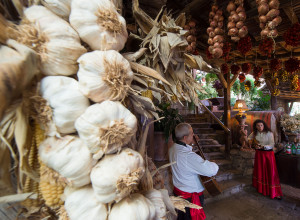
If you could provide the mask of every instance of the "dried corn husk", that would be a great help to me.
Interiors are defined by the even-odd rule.
[[[131,83],[133,77],[133,73],[131,70],[129,62],[125,59],[118,52],[113,50],[107,51],[94,51],[83,55],[78,59],[79,65],[78,77],[79,81],[79,88],[82,92],[82,93],[95,102],[101,102],[105,100],[109,100],[116,101],[123,100],[126,95]]]
[[[151,202],[146,198],[140,194],[136,193],[125,198],[118,203],[113,206],[111,211],[108,217],[108,220],[121,220],[119,219],[126,220],[149,220],[154,219],[155,213],[155,208]]]
[[[21,25],[17,26],[17,30],[11,38],[16,38],[18,42],[27,45],[36,51],[39,55],[41,62],[41,71],[46,75],[72,75],[76,73],[78,69],[77,60],[79,56],[86,52],[85,48],[81,46],[79,37],[75,30],[71,28],[70,24],[50,11],[46,8],[42,6],[35,6],[28,7],[24,12],[25,17],[22,19]]]
[[[128,35],[126,28],[126,23],[124,18],[118,14],[114,5],[110,0],[92,0],[88,1],[82,0],[73,0],[71,6],[70,23],[79,34],[82,40],[88,44],[93,50],[115,50],[120,51],[124,46],[127,39]]]
[[[89,101],[79,90],[78,82],[74,79],[69,77],[61,76],[49,76],[42,79],[40,91],[43,98],[46,99],[53,110],[53,118],[57,131],[64,134],[74,133],[76,130],[74,124],[76,119],[87,109],[89,105]],[[51,136],[55,134],[55,131],[51,130],[47,134]]]
[[[137,189],[138,184],[145,171],[143,158],[139,153],[129,148],[124,148],[119,154],[107,155],[97,163],[97,165],[92,169],[91,176],[91,182],[97,198],[100,202],[105,203],[110,203],[114,201],[118,202],[125,197],[130,194],[133,190]]]
[[[80,137],[88,147],[93,155],[93,159],[99,159],[105,154],[115,153],[115,152],[120,150],[124,145],[126,145],[135,134],[137,127],[137,120],[135,116],[126,108],[119,102],[108,101],[104,101],[103,103],[97,104],[92,105],[76,120],[75,125]]]
[[[50,168],[54,170],[67,179],[68,185],[76,187],[80,187],[90,183],[90,179],[89,175],[93,165],[92,157],[88,149],[80,139],[75,136],[69,136],[70,135],[57,139],[59,138],[54,137],[48,137],[40,146],[39,151],[39,155],[42,162]]]
[[[71,1],[73,0],[41,0],[41,3],[47,8],[55,14],[60,17],[67,21],[69,20],[69,16],[71,11]]]
[[[73,220],[84,220],[82,219],[91,220],[106,220],[107,218],[108,212],[105,204],[102,203],[97,200],[94,191],[91,186],[88,186],[83,188],[72,191],[66,195],[65,205],[64,205],[70,219]],[[65,191],[69,190],[67,189],[67,187]]]
[[[166,219],[167,212],[166,207],[165,203],[164,205],[163,197],[162,193],[158,190],[153,189],[144,193],[144,196],[152,202],[152,203],[155,207],[155,219],[158,220],[162,220]]]

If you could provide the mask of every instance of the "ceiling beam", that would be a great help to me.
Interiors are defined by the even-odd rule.
[[[283,9],[285,13],[291,22],[293,24],[298,23],[296,22],[300,22],[299,21],[292,7],[290,6],[286,7],[283,8]]]

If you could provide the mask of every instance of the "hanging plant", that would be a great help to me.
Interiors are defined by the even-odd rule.
[[[240,73],[238,77],[240,81],[240,83],[243,83],[245,80],[246,79],[245,74],[241,73],[241,75]]]
[[[263,73],[263,68],[259,66],[254,66],[253,71],[253,75],[256,81],[257,80],[260,78]]]
[[[279,85],[279,79],[277,77],[272,79],[272,84],[274,87]]]
[[[287,81],[289,77],[289,73],[285,70],[284,69],[280,69],[278,72],[278,76],[281,81],[286,82]]]
[[[296,23],[286,31],[283,36],[284,39],[287,47],[289,45],[295,47],[296,47],[300,45],[300,24],[298,23]]]
[[[286,71],[290,73],[294,73],[296,71],[300,69],[300,63],[298,59],[293,57],[289,58],[288,60],[284,62]]]
[[[232,65],[231,66],[231,74],[235,75],[239,74],[240,68],[241,67],[235,64],[234,64]]]
[[[280,94],[280,90],[277,88],[273,90],[272,95],[273,96],[278,96]]]
[[[259,51],[260,51],[262,55],[270,57],[275,48],[274,40],[270,38],[265,38],[259,45]]]
[[[231,44],[229,42],[225,42],[223,48],[223,57],[225,61],[229,60],[229,54],[231,50]]]
[[[210,54],[208,47],[206,50],[206,55],[207,59],[212,59],[213,58],[211,52]]]
[[[251,68],[251,64],[249,63],[243,63],[242,66],[242,72],[246,74],[248,74],[250,72]]]
[[[299,80],[298,75],[294,75],[292,76],[291,85],[291,90],[296,91],[298,88],[298,82]]]
[[[250,36],[245,36],[247,37],[241,38],[238,42],[237,48],[241,53],[242,55],[246,55],[251,49],[252,48],[252,44]]]
[[[281,61],[278,59],[275,58],[271,60],[270,63],[269,68],[270,66],[271,71],[275,71],[274,72],[278,71],[281,67]]]
[[[221,65],[221,71],[224,75],[228,73],[229,73],[229,66],[225,63]]]
[[[244,87],[245,85],[245,89],[246,91],[250,91],[250,90],[252,86],[251,87],[251,82],[248,80],[246,81]]]

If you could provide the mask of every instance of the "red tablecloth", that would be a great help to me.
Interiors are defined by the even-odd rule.
[[[279,177],[276,164],[274,153],[273,151],[268,151],[256,150],[254,167],[252,185],[256,188],[259,193],[261,193],[266,196],[269,195],[272,199],[279,196],[282,197],[282,191],[281,189]]]

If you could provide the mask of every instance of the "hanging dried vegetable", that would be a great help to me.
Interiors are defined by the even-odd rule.
[[[231,69],[231,74],[235,75],[239,74],[240,70],[241,69],[239,65],[233,64],[232,66],[231,64],[230,71]]]
[[[259,50],[262,55],[270,57],[273,52],[274,52],[275,48],[275,44],[273,39],[271,38],[265,38],[259,45]]]
[[[238,42],[237,48],[242,54],[243,55],[245,56],[250,50],[251,52],[252,44],[250,36],[246,36],[246,37],[241,38]]]
[[[254,65],[253,72],[253,77],[254,75],[255,80],[257,80],[262,76],[263,72],[263,68],[261,67],[256,65],[255,67]]]
[[[275,72],[279,70],[281,67],[281,61],[278,59],[275,58],[271,60],[269,65],[270,69],[270,70]]]
[[[252,67],[250,63],[243,63],[242,66],[242,72],[246,74],[248,74],[250,72],[251,68]]]
[[[284,82],[288,81],[289,77],[289,73],[285,70],[284,69],[280,69],[278,72],[278,76],[280,80]]]
[[[229,54],[231,50],[231,43],[229,42],[225,42],[223,48],[223,57],[225,61],[229,60]]]
[[[243,83],[245,80],[246,79],[245,74],[241,73],[241,75],[240,73],[238,77],[240,81],[240,83]]]
[[[225,74],[224,75],[230,72],[228,71],[230,70],[228,65],[229,64],[225,63],[221,65],[221,73]]]
[[[295,47],[296,47],[300,45],[300,24],[298,23],[296,23],[286,31],[283,36],[284,39],[287,47],[289,45]]]
[[[292,74],[298,70],[300,69],[300,61],[296,58],[292,57],[290,58],[286,61],[284,62],[285,68],[286,71]]]

